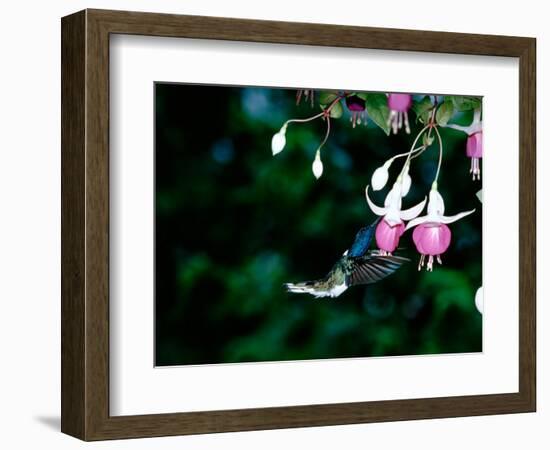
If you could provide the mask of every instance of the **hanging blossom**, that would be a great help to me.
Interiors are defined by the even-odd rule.
[[[483,136],[481,116],[481,109],[474,109],[474,113],[472,123],[468,126],[462,126],[454,124],[447,124],[446,127],[461,131],[467,134],[468,136],[466,144],[466,155],[471,159],[470,166],[470,171],[473,180],[480,180],[481,176],[480,160],[483,155]]]
[[[355,128],[356,124],[360,124],[363,122],[364,125],[367,125],[366,112],[366,101],[361,97],[357,95],[348,95],[345,100],[347,108],[351,112],[351,116],[350,120],[352,123],[353,128]]]
[[[427,211],[427,215],[413,219],[406,226],[405,231],[414,227],[413,240],[417,249],[421,256],[417,270],[421,270],[425,263],[428,271],[433,271],[434,257],[440,265],[442,264],[441,255],[449,248],[451,241],[451,231],[447,225],[473,213],[476,209],[457,214],[453,216],[444,216],[445,209],[443,198],[437,189],[437,182],[434,182],[430,191]]]
[[[412,184],[412,180],[409,173],[411,160],[420,155],[432,143],[430,141],[416,148],[414,148],[419,138],[425,130],[429,128],[427,125],[419,134],[413,143],[410,151],[396,155],[389,159],[381,166],[374,171],[371,180],[371,185],[374,191],[378,191],[384,188],[389,178],[389,169],[394,160],[403,157],[407,157],[400,174],[398,178],[401,185],[401,196],[405,197],[410,190]]]
[[[480,180],[481,173],[479,161],[482,157],[483,151],[483,136],[482,138],[483,131],[478,132],[468,136],[467,141],[467,146],[466,153],[469,158],[471,158],[471,164],[470,171],[473,180]]]
[[[286,133],[288,122],[282,126],[282,127],[272,138],[271,145],[273,157],[279,153],[282,152],[286,144]]]
[[[389,176],[389,169],[393,161],[396,157],[393,157],[384,163],[384,165],[376,169],[373,174],[371,178],[371,185],[374,191],[378,191],[384,188],[388,180]],[[401,188],[401,196],[405,197],[408,193],[412,184],[412,180],[409,173],[410,163],[411,162],[407,161],[404,166],[404,167],[400,176]],[[396,155],[398,157],[408,155],[406,154]]]
[[[403,181],[400,175],[387,195],[383,207],[378,206],[369,198],[368,185],[365,190],[367,203],[372,211],[377,215],[383,217],[379,222],[375,231],[375,238],[381,254],[391,254],[398,246],[400,237],[405,232],[405,220],[411,220],[419,215],[425,207],[426,199],[415,206],[406,210],[402,210],[402,199]]]
[[[322,176],[323,170],[323,164],[321,160],[320,153],[320,148],[316,151],[316,155],[312,165],[312,171],[316,179],[318,179]]]
[[[397,248],[400,238],[405,230],[405,220],[411,220],[418,216],[424,208],[426,202],[426,198],[421,202],[415,206],[406,210],[401,210],[402,204],[402,198],[406,196],[410,189],[412,182],[409,172],[411,159],[425,150],[431,144],[427,143],[417,148],[414,147],[423,134],[430,126],[426,126],[420,131],[408,152],[395,155],[374,171],[371,180],[373,190],[377,191],[382,189],[387,183],[389,176],[389,169],[394,160],[406,156],[407,158],[399,175],[390,191],[387,195],[384,203],[384,207],[379,207],[370,199],[368,191],[369,186],[366,187],[366,198],[370,208],[376,214],[384,218],[378,223],[375,233],[376,242],[382,254],[390,254]]]
[[[412,95],[408,94],[388,94],[388,105],[390,112],[388,120],[388,125],[390,125],[395,135],[405,124],[405,130],[407,134],[410,134],[410,129],[408,117],[408,111],[412,105]]]
[[[316,119],[321,118],[326,121],[327,128],[325,136],[315,152],[315,157],[312,166],[312,171],[315,177],[318,179],[322,176],[323,170],[323,164],[321,158],[321,150],[327,141],[330,134],[331,127],[330,116],[331,111],[334,106],[341,101],[342,97],[338,95],[328,107],[321,112],[308,118],[302,119],[291,119],[286,121],[281,128],[272,138],[271,145],[272,153],[274,156],[282,152],[286,144],[286,134],[287,128],[290,123],[304,123],[312,121]]]

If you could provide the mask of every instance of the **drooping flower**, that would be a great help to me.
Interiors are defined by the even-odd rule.
[[[427,215],[413,219],[407,225],[405,230],[416,227],[413,233],[413,240],[417,249],[417,251],[421,254],[418,268],[420,271],[426,262],[427,271],[433,271],[434,256],[438,263],[442,265],[441,256],[449,247],[451,242],[451,231],[447,225],[460,219],[474,212],[475,210],[460,213],[453,216],[444,216],[444,201],[436,186],[433,186],[429,196],[428,209]]]
[[[405,124],[405,130],[407,134],[410,134],[410,129],[408,117],[408,111],[412,105],[412,95],[408,94],[389,94],[388,99],[388,105],[390,112],[388,120],[388,125],[390,125],[395,135]]]
[[[378,191],[384,188],[387,182],[389,177],[389,173],[388,171],[391,164],[393,160],[391,159],[385,162],[383,166],[378,167],[374,172],[371,178],[371,184],[374,191]]]
[[[284,124],[280,130],[280,131],[275,134],[272,138],[271,144],[272,152],[274,156],[281,152],[284,148],[286,144],[286,134],[287,124]]]
[[[451,232],[449,228],[446,224],[433,222],[431,223],[423,223],[415,227],[413,234],[413,240],[418,251],[421,255],[418,269],[421,270],[425,261],[425,256],[428,256],[427,268],[428,272],[433,270],[433,258],[435,256],[440,264],[442,263],[440,255],[444,253],[449,247],[451,240]]]
[[[405,229],[404,221],[413,219],[419,215],[425,207],[426,199],[413,207],[405,210],[401,210],[402,204],[402,179],[399,177],[386,197],[383,207],[378,206],[370,199],[368,191],[369,186],[366,187],[366,196],[367,202],[371,210],[377,215],[384,217],[377,226],[375,236],[377,244],[383,254],[392,253],[398,246],[399,240]]]
[[[314,161],[312,165],[312,171],[315,177],[318,179],[322,176],[323,170],[323,164],[321,160],[320,154],[320,150],[317,150],[316,155]]]
[[[480,131],[475,133],[468,136],[466,146],[466,153],[469,158],[471,158],[471,164],[470,171],[473,180],[480,180],[480,166],[479,161],[483,155],[483,133],[484,132]]]
[[[376,169],[373,173],[371,180],[371,185],[374,191],[378,191],[384,188],[388,180],[389,176],[389,169],[394,159],[395,158],[390,158],[381,166]],[[399,177],[397,181],[401,184],[401,196],[404,197],[407,195],[411,187],[412,180],[409,174],[409,170],[410,166],[408,162],[407,162],[404,167],[402,172]]]
[[[466,152],[467,157],[471,158],[470,172],[473,180],[480,180],[480,160],[483,155],[483,135],[482,130],[481,109],[477,108],[474,110],[472,122],[469,126],[463,126],[456,124],[447,124],[446,127],[467,133]]]
[[[378,224],[375,231],[375,238],[379,249],[386,253],[391,254],[398,246],[400,237],[404,232],[405,226],[402,221],[394,225],[390,225],[383,218]]]
[[[353,128],[355,128],[356,124],[361,124],[362,120],[365,126],[367,124],[366,115],[366,101],[361,97],[357,95],[351,95],[346,97],[345,101],[348,109],[352,115],[350,120],[352,123]]]

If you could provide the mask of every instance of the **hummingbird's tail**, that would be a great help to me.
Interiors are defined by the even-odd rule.
[[[308,282],[294,283],[285,283],[284,285],[288,292],[297,293],[312,293],[316,290],[315,289],[314,287],[316,282],[312,281],[306,281]]]
[[[326,279],[321,279],[321,280],[301,282],[302,283],[286,283],[284,285],[288,292],[295,293],[305,293],[313,295],[317,298],[326,297],[337,297],[348,288],[344,282],[342,285],[331,287],[327,285]]]

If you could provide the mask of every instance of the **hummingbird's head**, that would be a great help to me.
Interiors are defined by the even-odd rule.
[[[376,227],[379,221],[379,217],[375,222],[368,226],[361,228],[358,232],[356,236],[356,240],[362,242],[366,249],[369,247],[373,237],[374,237]]]

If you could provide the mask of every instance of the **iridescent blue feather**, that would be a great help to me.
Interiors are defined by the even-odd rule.
[[[378,218],[374,223],[369,226],[361,228],[357,234],[353,243],[348,252],[348,256],[357,257],[364,256],[369,248],[375,233],[376,226],[380,220]]]

